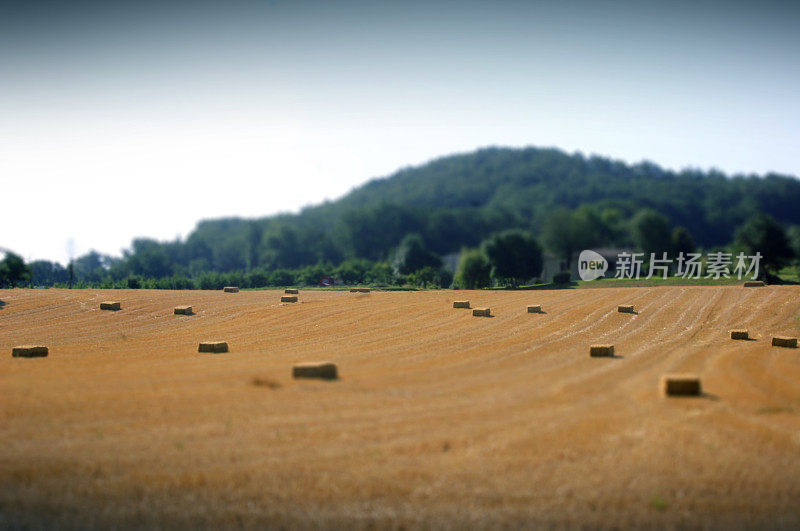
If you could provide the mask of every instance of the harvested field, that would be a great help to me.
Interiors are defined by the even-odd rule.
[[[771,337],[798,337],[800,288],[786,285],[743,290],[740,285],[727,287],[608,288],[537,291],[537,302],[547,308],[547,319],[532,319],[523,311],[531,292],[374,292],[368,297],[354,297],[346,292],[304,291],[304,304],[281,306],[274,291],[245,291],[234,297],[219,291],[83,290],[0,290],[0,320],[0,456],[0,528],[412,528],[583,527],[736,528],[798,528],[800,518],[800,358],[796,349],[772,348]],[[660,387],[662,375],[687,373],[701,377],[703,396],[667,400]],[[323,359],[338,365],[340,380],[292,379],[294,364]],[[491,307],[494,318],[481,320],[450,308],[453,299],[477,301]],[[235,347],[226,355],[198,355],[198,340],[221,337]],[[44,361],[12,358],[12,346],[47,345],[51,353]],[[607,361],[589,358],[587,345],[614,344],[622,357]],[[191,302],[198,311],[191,319],[175,319],[164,310]],[[748,329],[753,341],[724,341],[731,329]],[[100,301],[120,300],[125,312],[99,312]],[[636,305],[638,317],[608,311],[621,303]]]

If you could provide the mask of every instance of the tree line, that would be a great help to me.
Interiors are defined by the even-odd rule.
[[[120,284],[139,281],[139,285],[183,285],[210,286],[215,278],[250,276],[251,286],[302,284],[318,273],[360,283],[395,283],[403,281],[443,283],[457,271],[443,271],[440,258],[466,249],[479,251],[489,260],[498,247],[487,242],[509,230],[535,240],[540,247],[569,262],[574,253],[584,248],[602,246],[639,249],[645,252],[719,248],[735,245],[737,231],[759,215],[770,214],[769,224],[781,227],[788,244],[800,221],[800,180],[786,176],[728,176],[716,171],[685,170],[674,173],[647,162],[631,165],[605,158],[537,148],[514,149],[490,148],[467,154],[444,157],[419,167],[402,169],[390,177],[369,182],[338,200],[307,208],[295,215],[281,215],[258,219],[231,218],[202,221],[187,238],[166,242],[137,238],[120,258],[90,252],[64,265],[41,260],[31,264],[31,280],[35,285]],[[420,267],[401,265],[396,256],[405,253],[424,258]],[[492,281],[516,283],[520,281],[495,265]]]

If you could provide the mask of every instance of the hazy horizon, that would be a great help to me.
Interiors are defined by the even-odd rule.
[[[199,220],[226,216],[262,217],[337,198],[366,181],[443,156],[487,146],[551,147],[635,163],[646,159],[668,169],[716,168],[729,174],[778,173],[800,176],[800,108],[796,94],[800,73],[799,7],[786,2],[747,3],[715,2],[648,5],[636,2],[571,2],[555,5],[524,2],[377,5],[372,3],[271,2],[191,3],[107,3],[87,1],[66,5],[48,2],[6,8],[0,26],[0,173],[3,177],[6,221],[0,244],[27,258],[66,261],[91,249],[116,256],[137,236],[164,240],[187,235]]]

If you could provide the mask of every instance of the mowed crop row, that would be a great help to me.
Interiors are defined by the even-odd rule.
[[[300,292],[298,303],[281,303],[279,292],[213,292],[20,290],[0,291],[0,416],[0,526],[58,524],[74,527],[135,526],[402,526],[426,524],[443,527],[551,524],[615,526],[638,525],[800,525],[800,462],[800,350],[771,347],[772,335],[797,336],[800,288],[671,287],[513,292]],[[661,374],[692,371],[702,378],[704,397],[666,400],[658,391]],[[339,381],[292,380],[293,364],[322,359],[338,364]],[[48,345],[48,358],[12,359],[11,348],[19,343]],[[470,311],[451,307],[460,299],[491,310],[492,318],[473,317]],[[614,344],[616,358],[589,358],[589,344]],[[199,341],[227,341],[229,353],[197,353]],[[747,329],[753,341],[731,341],[730,329]],[[121,301],[121,311],[100,311],[100,301]],[[192,305],[194,315],[173,315],[174,306]],[[618,313],[620,304],[633,304],[637,314]],[[542,305],[542,313],[527,313],[530,304]]]

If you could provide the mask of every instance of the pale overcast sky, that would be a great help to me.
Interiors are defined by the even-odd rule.
[[[672,169],[715,167],[730,173],[775,172],[800,175],[800,9],[790,2],[382,2],[20,2],[16,9],[4,5],[0,22],[0,170],[2,209],[0,244],[30,259],[46,258],[63,261],[92,249],[118,255],[137,235],[169,240],[189,233],[199,219],[227,216],[263,216],[338,197],[367,180],[444,155],[490,145],[551,146],[635,162],[646,159]]]

